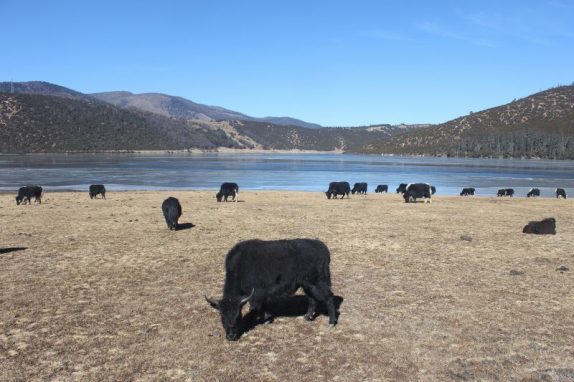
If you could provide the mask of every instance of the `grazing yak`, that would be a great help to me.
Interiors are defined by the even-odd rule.
[[[425,202],[431,202],[432,191],[432,187],[428,184],[424,183],[416,183],[412,184],[408,184],[405,188],[405,190],[403,193],[403,197],[406,203],[411,202],[416,202],[416,199],[423,198],[425,199]]]
[[[460,196],[474,196],[475,192],[475,188],[463,188],[460,194]]]
[[[43,189],[39,186],[35,186],[29,185],[31,186],[27,186],[21,187],[18,191],[16,198],[17,205],[24,204],[31,204],[31,198],[34,197],[35,199],[35,203],[41,204],[42,195]]]
[[[562,198],[566,199],[566,193],[564,189],[562,188],[557,188],[555,192],[557,198],[563,197]]]
[[[342,181],[344,182],[331,182],[328,189],[325,193],[328,199],[330,199],[333,197],[336,200],[338,195],[342,195],[340,199],[343,199],[345,195],[349,198],[350,188],[350,184],[347,182]]]
[[[367,193],[367,187],[368,187],[367,183],[355,183],[353,188],[351,191],[351,192],[354,196],[355,193],[366,195]]]
[[[507,189],[499,189],[497,193],[497,197],[502,197],[506,196],[513,197],[514,193],[514,189],[510,188],[505,188]]]
[[[171,230],[178,230],[178,220],[181,216],[182,212],[181,206],[177,198],[172,197],[168,197],[162,204],[162,211],[168,227]]]
[[[530,221],[523,229],[522,233],[533,234],[549,234],[556,235],[556,222],[554,218],[547,218],[540,221]]]
[[[378,185],[375,190],[375,193],[380,193],[384,192],[387,193],[388,191],[388,185]]]
[[[89,189],[89,193],[90,199],[96,198],[96,197],[98,194],[102,196],[103,199],[105,199],[106,190],[104,185],[98,184],[100,185],[90,185]]]
[[[317,301],[325,303],[329,316],[329,325],[335,326],[338,319],[332,291],[329,266],[330,260],[330,252],[324,243],[318,240],[305,239],[271,241],[253,240],[244,241],[237,244],[228,252],[225,262],[225,279],[222,300],[215,300],[205,297],[208,303],[219,311],[222,323],[228,340],[238,340],[243,328],[242,306],[248,302],[250,303],[250,317],[259,317],[266,321],[272,319],[271,314],[266,311],[266,304],[276,297],[294,294],[299,288],[303,289],[308,298],[309,303],[305,318],[310,321],[315,318]]]
[[[526,196],[528,197],[526,198],[535,197],[539,197],[540,195],[540,189],[536,188],[531,188],[528,192]]]
[[[236,202],[236,196],[239,192],[239,188],[237,184],[235,183],[222,183],[220,187],[220,191],[216,194],[216,198],[217,202],[221,202],[222,200],[227,203],[227,198],[232,195],[232,201]]]

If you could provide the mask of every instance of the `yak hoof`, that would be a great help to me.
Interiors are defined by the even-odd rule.
[[[311,314],[306,314],[304,317],[305,320],[308,321],[313,321],[316,317],[315,313]]]
[[[272,323],[274,319],[274,318],[271,314],[267,313],[264,313],[263,319],[263,323],[264,325],[268,325]]]

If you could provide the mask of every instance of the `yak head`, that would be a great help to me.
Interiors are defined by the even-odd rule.
[[[238,339],[240,334],[240,329],[242,318],[241,312],[242,308],[251,298],[254,294],[254,289],[249,296],[243,297],[239,296],[235,297],[224,297],[220,300],[214,300],[205,296],[206,301],[214,308],[219,311],[222,324],[226,333],[226,338],[231,341],[234,341]]]
[[[222,200],[223,195],[221,194],[223,193],[219,192],[216,194],[216,198],[217,202],[221,202]]]
[[[326,192],[325,193],[328,199],[331,199],[332,195],[331,192],[328,191]]]
[[[19,205],[22,203],[23,197],[19,196],[16,196],[16,200],[18,206]]]

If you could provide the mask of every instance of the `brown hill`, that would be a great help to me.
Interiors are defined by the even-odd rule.
[[[368,143],[356,151],[370,153],[421,155],[472,156],[473,157],[533,157],[563,159],[574,159],[574,86],[561,86],[514,101],[508,104],[468,115],[442,124],[420,129],[385,140]]]
[[[76,99],[34,94],[12,94],[0,93],[0,152],[6,153],[21,152],[55,152],[121,150],[164,150],[198,148],[211,149],[220,146],[237,147],[236,143],[218,128],[168,118],[155,114],[128,111],[102,102],[88,102]]]
[[[311,129],[295,126],[280,126],[268,123],[253,121],[231,121],[230,125],[238,133],[257,142],[265,149],[270,149],[331,150],[352,151],[361,148],[369,142],[387,139],[395,134],[411,130],[409,126],[401,126],[381,125],[366,127],[342,128],[325,128]]]
[[[212,106],[196,103],[185,98],[158,93],[151,93],[135,94],[124,91],[115,91],[113,92],[95,93],[90,95],[99,100],[104,101],[123,108],[133,108],[166,116],[175,118],[199,120],[237,120],[258,121],[271,123],[277,125],[290,126],[297,126],[309,128],[320,128],[320,125],[315,124],[288,117],[270,117],[258,118],[249,116],[242,113],[216,106]]]
[[[375,125],[366,127],[344,128],[319,128],[311,129],[293,125],[285,126],[253,120],[226,120],[214,121],[212,117],[238,117],[237,113],[229,112],[222,108],[216,108],[221,114],[208,116],[202,113],[194,114],[189,107],[192,102],[181,98],[155,94],[132,98],[129,103],[123,103],[126,99],[124,93],[108,93],[108,98],[117,96],[113,102],[108,103],[60,86],[42,82],[0,83],[0,88],[11,93],[0,93],[0,152],[58,152],[120,150],[177,150],[194,148],[213,149],[220,147],[238,148],[318,150],[322,151],[358,149],[371,141],[385,139],[395,134],[411,130],[410,126]]]
[[[34,94],[54,96],[78,100],[82,100],[88,102],[98,102],[95,98],[77,91],[58,85],[42,81],[30,81],[26,82],[0,82],[0,93],[30,94]]]

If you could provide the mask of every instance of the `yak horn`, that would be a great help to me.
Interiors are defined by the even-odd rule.
[[[219,302],[211,299],[204,295],[205,300],[214,308],[217,309],[219,309]]]
[[[254,296],[255,290],[253,287],[251,294],[248,296],[244,298],[240,301],[240,305],[244,305],[246,303]]]

